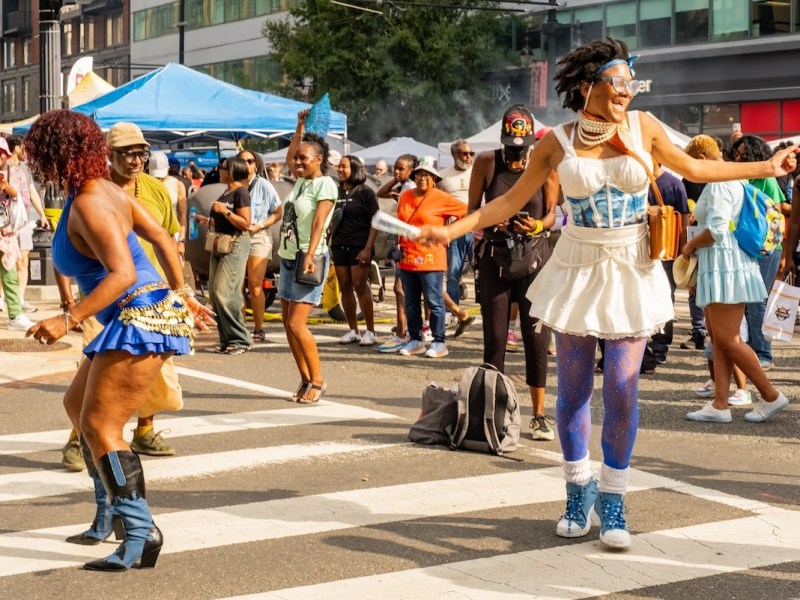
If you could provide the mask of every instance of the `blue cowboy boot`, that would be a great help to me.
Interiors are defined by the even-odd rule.
[[[108,571],[123,571],[135,566],[142,568],[154,568],[163,543],[161,531],[154,524],[145,496],[145,483],[140,459],[135,453],[128,451],[112,451],[98,459],[97,470],[111,499],[111,506],[120,517],[125,527],[125,539],[115,552],[104,559],[94,561],[84,564],[86,570]]]
[[[95,518],[88,531],[65,538],[68,543],[83,545],[97,545],[109,538],[113,530],[116,540],[124,539],[124,528],[121,520],[112,507],[104,486],[94,465],[91,452],[82,437],[80,442],[83,456],[88,472],[94,483],[96,505],[97,505]]]

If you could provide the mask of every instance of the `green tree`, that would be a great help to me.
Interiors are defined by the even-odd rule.
[[[395,136],[405,135],[431,144],[473,133],[496,116],[497,108],[491,105],[490,88],[481,78],[503,63],[503,52],[497,44],[501,31],[499,12],[479,9],[497,7],[497,2],[454,0],[434,0],[411,6],[397,6],[390,2],[362,4],[383,11],[380,15],[332,4],[327,0],[307,0],[291,11],[287,20],[265,23],[263,30],[289,82],[313,78],[315,98],[328,91],[334,108],[347,114],[349,136],[363,144],[379,143]],[[293,85],[289,84],[275,91],[291,94]]]

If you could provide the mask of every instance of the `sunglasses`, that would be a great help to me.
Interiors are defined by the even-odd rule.
[[[126,151],[114,150],[117,154],[124,158],[127,163],[132,164],[137,158],[143,163],[150,159],[150,151],[136,151],[130,150]]]
[[[249,159],[244,159],[247,164],[250,165],[255,164],[255,159],[251,158]]]
[[[475,151],[459,151],[456,153],[463,156],[467,156],[472,157],[476,154]]]
[[[627,91],[632,96],[636,96],[643,88],[643,82],[639,80],[627,80],[622,76],[615,76],[611,77],[603,77],[597,78],[601,81],[610,81],[613,88],[616,92],[621,94]]]

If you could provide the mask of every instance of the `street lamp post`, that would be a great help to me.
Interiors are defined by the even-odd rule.
[[[62,91],[60,23],[59,18],[59,13],[62,7],[62,0],[39,0],[40,83],[40,114],[50,110],[62,108],[63,104]]]

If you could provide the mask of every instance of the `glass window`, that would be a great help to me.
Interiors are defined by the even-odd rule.
[[[73,51],[73,25],[72,21],[62,23],[62,56],[68,56],[72,55]]]
[[[533,60],[542,60],[544,57],[544,52],[542,30],[544,19],[543,15],[534,15],[526,20],[526,29],[523,36],[523,45],[522,52]]]
[[[709,104],[703,105],[703,115],[702,132],[705,134],[719,137],[724,140],[728,140],[731,134],[733,123],[741,122],[738,102],[729,104]]]
[[[147,11],[139,11],[133,14],[133,41],[138,42],[146,39],[146,15]]]
[[[555,52],[556,56],[560,57],[568,53],[572,49],[571,29],[572,23],[570,10],[562,12],[558,12],[556,18],[559,25],[555,33]]]
[[[22,40],[22,64],[26,65],[30,64],[31,56],[31,38],[27,37]]]
[[[16,87],[14,81],[4,81],[2,85],[2,107],[5,114],[16,112]]]
[[[576,46],[598,39],[603,39],[603,8],[600,6],[577,9],[574,12],[574,38]]]
[[[122,36],[122,12],[109,14],[106,18],[106,45],[109,46],[119,45],[123,43]]]
[[[83,52],[87,50],[91,50],[95,48],[95,34],[94,19],[90,18],[86,18],[80,25],[79,51]]]
[[[15,40],[12,38],[4,40],[3,49],[3,68],[8,69],[16,67],[16,49]]]
[[[723,41],[740,39],[748,37],[749,27],[748,16],[749,8],[747,3],[740,0],[712,0],[712,37],[714,41]]]
[[[632,49],[637,47],[636,20],[636,3],[632,1],[608,5],[606,19],[608,36],[625,41],[629,48]]]
[[[752,9],[751,36],[763,36],[790,32],[791,18],[791,7],[788,1],[782,2],[777,2],[773,0],[752,0]]]
[[[661,120],[674,129],[686,135],[691,136],[698,135],[701,131],[701,107],[698,105],[685,105],[683,106],[664,106],[661,112]]]
[[[676,44],[683,44],[709,41],[709,0],[675,0],[675,40]]]
[[[649,47],[666,46],[671,44],[672,19],[671,18],[671,0],[640,0],[640,15],[639,19],[640,43],[640,47]]]
[[[30,77],[23,77],[22,80],[21,100],[22,104],[21,110],[27,113],[30,109],[30,88],[31,90],[30,82],[31,84]]]

